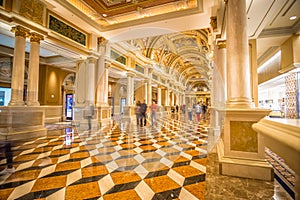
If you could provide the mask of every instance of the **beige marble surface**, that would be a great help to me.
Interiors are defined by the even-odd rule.
[[[206,181],[205,200],[222,200],[227,199],[234,200],[251,199],[255,200],[260,199],[267,200],[265,199],[276,200],[291,200],[291,198],[284,192],[276,181],[266,181],[251,179],[242,178],[226,176],[219,174],[219,164],[218,160],[217,155],[214,150],[208,154],[207,161]]]

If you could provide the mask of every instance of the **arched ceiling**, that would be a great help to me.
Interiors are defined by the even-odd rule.
[[[178,78],[181,83],[185,86],[194,85],[194,80],[197,79],[197,82],[209,88],[208,80],[209,80],[208,72],[210,71],[210,59],[209,61],[210,48],[208,43],[208,39],[209,29],[202,29],[200,30],[195,30],[176,33],[159,36],[151,37],[140,39],[135,39],[128,42],[136,47],[136,49],[139,49],[144,56],[150,59],[155,61],[159,66],[163,66],[166,72]]]

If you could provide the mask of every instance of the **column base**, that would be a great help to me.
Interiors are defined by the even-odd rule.
[[[252,103],[252,99],[246,98],[234,98],[227,100],[226,104],[226,108],[233,108],[240,109],[255,108],[255,105],[253,101]]]
[[[262,160],[256,159],[249,159],[226,157],[224,155],[223,148],[224,150],[224,145],[222,140],[220,140],[217,145],[217,151],[219,159],[220,166],[219,167],[219,173],[223,175],[239,177],[246,178],[258,179],[260,180],[273,181],[274,179],[274,171],[272,167],[265,160],[261,159]]]
[[[40,106],[40,103],[37,101],[29,101],[25,104],[28,106]]]
[[[10,101],[8,104],[8,106],[16,106],[16,107],[20,106],[24,106],[25,105],[24,101]]]
[[[130,117],[130,118],[134,116],[135,116],[135,105],[127,105],[123,107],[124,111],[124,117],[128,117],[126,118]]]
[[[34,138],[46,136],[47,134],[47,129],[43,127],[38,127],[40,128],[30,128],[20,131],[14,131],[7,133],[0,133],[0,140],[3,140],[14,141]]]
[[[265,180],[273,180],[273,170],[269,164],[265,160],[264,144],[261,136],[251,128],[253,124],[260,120],[262,118],[266,116],[270,111],[265,109],[231,109],[225,108],[224,134],[221,141],[219,141],[218,146],[218,152],[220,163],[220,173],[224,175],[234,176],[246,178],[251,178]]]
[[[33,108],[23,107],[8,107],[2,107],[0,114],[0,118],[3,119],[1,123],[3,127],[0,127],[0,140],[21,140],[33,138],[40,137],[47,135],[47,130],[44,126],[45,117],[45,113],[43,109],[38,108],[31,107]]]
[[[111,106],[110,106],[107,104],[102,104],[98,106],[97,107],[97,116],[98,122],[101,128],[102,127],[108,125],[112,124],[111,123]]]

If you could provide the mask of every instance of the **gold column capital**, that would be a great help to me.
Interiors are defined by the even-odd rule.
[[[12,27],[11,31],[15,33],[15,36],[19,36],[25,38],[29,36],[30,34],[30,30],[21,26],[17,25],[19,26]]]
[[[101,45],[105,45],[108,41],[106,38],[101,36],[102,37],[98,37],[98,44]]]
[[[33,32],[31,33],[30,34],[30,42],[35,42],[40,43],[41,40],[44,40],[44,36],[41,35],[37,33]]]
[[[221,49],[226,48],[226,41],[224,40],[220,41],[218,41],[217,44],[218,49]]]
[[[111,66],[112,61],[108,58],[106,58],[105,61],[104,67],[107,69],[109,69]]]

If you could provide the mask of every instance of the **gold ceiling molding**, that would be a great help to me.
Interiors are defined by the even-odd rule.
[[[151,0],[141,1],[134,0],[120,1],[113,2],[106,0],[89,0],[85,1],[81,0],[67,0],[68,2],[90,18],[96,22],[100,25],[104,27],[108,26],[137,20],[152,17],[159,16],[165,14],[174,13],[179,11],[192,9],[198,7],[198,0],[187,0],[175,1],[171,0],[155,1]],[[108,6],[112,4],[114,6]]]

